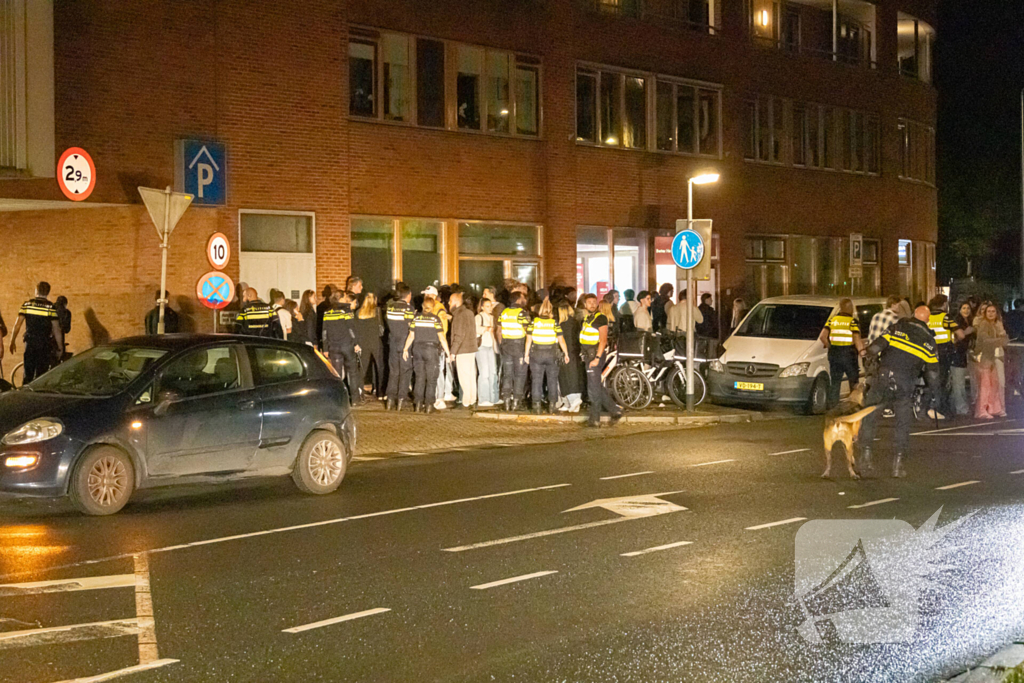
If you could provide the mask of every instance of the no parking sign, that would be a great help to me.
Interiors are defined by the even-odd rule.
[[[197,284],[197,297],[205,307],[216,310],[223,309],[233,301],[235,296],[235,287],[232,279],[220,271],[211,271],[200,278]]]

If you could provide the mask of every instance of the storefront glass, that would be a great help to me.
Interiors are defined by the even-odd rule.
[[[402,280],[417,292],[422,291],[428,285],[439,286],[441,277],[441,249],[443,229],[443,223],[435,221],[403,220],[401,223]]]

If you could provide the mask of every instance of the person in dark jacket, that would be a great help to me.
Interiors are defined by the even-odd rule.
[[[316,334],[317,344],[321,343],[323,332],[323,318],[325,313],[332,307],[331,300],[333,292],[337,289],[334,285],[328,284],[322,289],[322,300],[316,306]]]
[[[354,323],[356,340],[361,350],[360,361],[359,380],[364,387],[369,383],[374,396],[380,399],[384,399],[384,389],[382,385],[383,373],[383,325],[375,294],[371,292],[365,294],[362,305],[356,313]]]
[[[147,313],[145,320],[145,331],[146,335],[156,335],[158,329],[160,292],[157,291],[155,297],[157,305]],[[166,304],[164,313],[165,333],[172,334],[179,332],[179,322],[177,313],[171,308],[169,304]],[[164,294],[165,301],[170,299],[166,291]]]
[[[260,299],[257,291],[250,287],[244,293],[242,310],[238,317],[238,322],[240,329],[240,334],[281,339],[285,338],[279,317],[271,307]]]
[[[659,289],[657,297],[654,298],[650,309],[653,331],[658,332],[666,328],[668,318],[668,311],[667,309],[671,307],[674,288],[670,283],[663,283]]]
[[[559,390],[563,400],[559,406],[559,410],[572,413],[578,412],[582,404],[583,380],[583,370],[579,344],[580,322],[576,319],[573,305],[567,300],[562,300],[558,305],[557,318],[570,360],[559,367]]]
[[[351,403],[355,405],[361,403],[362,389],[360,377],[358,355],[361,349],[357,343],[353,324],[354,316],[350,309],[351,301],[347,293],[334,292],[331,297],[332,307],[324,315],[322,344],[324,353],[328,358],[339,375],[343,375],[348,386]]]

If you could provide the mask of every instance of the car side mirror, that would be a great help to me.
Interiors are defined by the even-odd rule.
[[[172,404],[182,399],[182,395],[180,393],[170,390],[160,391],[157,397],[157,401],[153,411],[155,416],[160,416],[164,415]]]

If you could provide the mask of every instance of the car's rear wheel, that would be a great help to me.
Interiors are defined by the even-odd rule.
[[[307,437],[299,451],[292,474],[292,478],[298,488],[305,493],[322,495],[333,492],[341,484],[346,472],[346,456],[343,442],[334,434],[325,430],[315,430]]]
[[[122,509],[130,498],[134,490],[135,480],[134,467],[128,455],[116,447],[108,446],[98,446],[90,449],[83,455],[75,468],[69,488],[70,499],[73,505],[84,514],[97,516],[114,514]]]
[[[815,380],[812,386],[806,409],[807,413],[811,415],[820,415],[825,413],[828,407],[829,379],[823,372]]]

